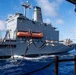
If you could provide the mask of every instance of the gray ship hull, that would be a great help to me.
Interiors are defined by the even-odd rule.
[[[28,45],[28,43],[25,42],[15,42],[15,43],[12,42],[11,44],[10,43],[7,44],[7,43],[4,43],[2,45],[8,45],[9,44],[9,46],[6,47],[0,48],[0,57],[2,57],[2,56],[23,55],[23,56],[38,56],[38,55],[58,54],[58,53],[64,53],[64,52],[67,52],[73,49],[73,47],[70,46],[67,46],[62,44],[47,44],[46,45],[40,48],[40,47],[43,43],[36,43],[36,46],[33,43],[30,43],[30,45]],[[0,44],[1,45],[1,44]],[[15,45],[16,45],[16,46]]]

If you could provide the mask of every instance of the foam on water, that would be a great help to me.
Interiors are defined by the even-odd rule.
[[[25,57],[18,55],[14,55],[14,57],[15,61],[20,60],[33,61],[40,61],[45,59],[45,60],[49,58],[50,59],[51,59],[56,55],[45,55],[37,57]],[[12,60],[10,61],[13,62],[13,57],[12,57],[8,60]]]
[[[42,55],[44,56],[40,56],[35,58],[24,57],[24,60],[22,61],[23,62],[18,65],[15,65],[12,59],[14,58],[12,56],[10,59],[0,60],[0,75],[21,75],[30,71],[32,71],[44,66],[50,63],[53,59],[53,57],[56,55],[48,55],[50,56],[46,55]],[[62,75],[60,74],[65,75],[73,75],[74,73],[74,62],[71,62],[67,63],[60,63],[59,66],[59,75]],[[54,75],[54,64],[53,64],[44,70],[31,74],[32,75],[40,75],[38,74],[43,75]],[[72,51],[72,52],[67,54],[63,55],[59,55],[58,54],[59,58],[63,59],[61,58],[70,58],[74,56],[73,53],[71,53],[74,52],[75,54],[75,50]],[[22,58],[23,60],[23,56],[16,55],[14,56],[18,63]]]

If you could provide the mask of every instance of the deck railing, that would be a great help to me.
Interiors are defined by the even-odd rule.
[[[45,66],[36,70],[23,74],[24,75],[31,75],[31,74],[45,69],[49,67],[51,67],[52,64],[54,64],[54,75],[58,75],[59,69],[59,63],[64,62],[69,62],[74,61],[74,75],[76,75],[76,56],[75,54],[74,58],[64,59],[59,59],[59,56],[55,56],[53,61],[48,64]],[[69,75],[69,74],[68,73],[68,75]]]
[[[60,61],[58,56],[55,56],[54,60],[55,58],[55,62],[53,63],[55,63],[54,70],[54,75],[58,75],[58,70],[59,72],[58,66],[60,65],[57,65],[61,62],[67,62],[74,61],[74,75],[76,75],[76,56],[75,54],[74,58],[68,59],[61,59]],[[69,74],[68,73],[68,75],[69,75]]]

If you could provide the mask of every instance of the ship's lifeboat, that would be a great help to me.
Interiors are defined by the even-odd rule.
[[[33,37],[31,38],[42,38],[43,37],[43,33],[39,32],[33,32],[31,36]]]
[[[17,36],[20,37],[30,37],[31,36],[30,32],[17,32]]]

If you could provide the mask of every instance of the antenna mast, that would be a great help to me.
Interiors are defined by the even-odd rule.
[[[26,18],[26,10],[28,7],[29,9],[31,4],[27,1],[26,3],[21,4],[24,8],[24,15]]]

